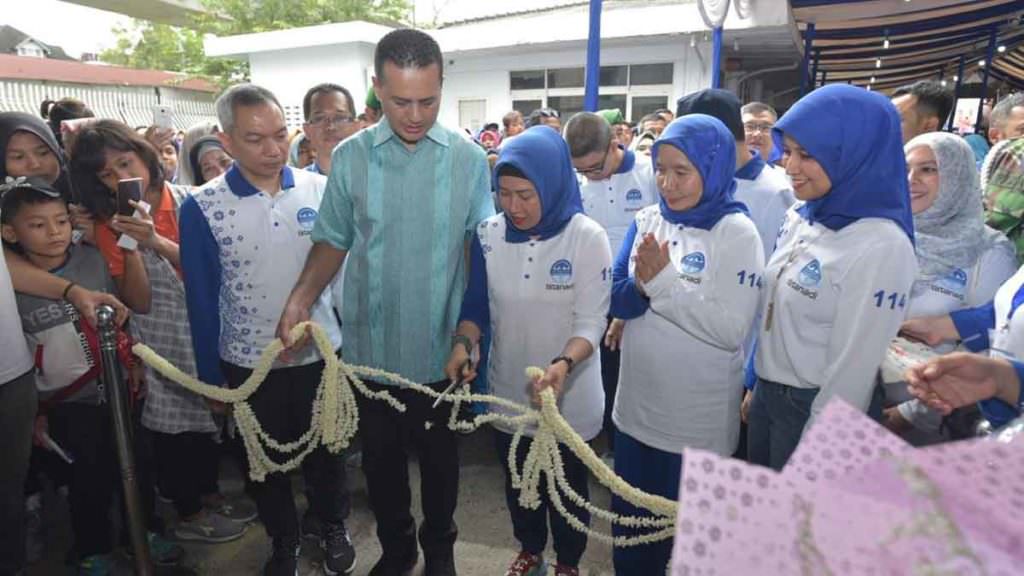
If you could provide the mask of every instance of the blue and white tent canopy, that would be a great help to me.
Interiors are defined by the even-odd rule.
[[[811,63],[816,57],[819,76],[823,71],[828,82],[849,82],[884,90],[918,80],[941,77],[952,81],[957,72],[960,57],[964,56],[966,78],[985,66],[991,35],[995,34],[995,45],[1004,47],[1004,51],[997,51],[989,69],[990,76],[1019,88],[1024,88],[1024,0],[790,0],[794,18],[805,40],[810,32],[808,24],[813,23]]]

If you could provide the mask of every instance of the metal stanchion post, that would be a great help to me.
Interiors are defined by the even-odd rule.
[[[107,306],[100,306],[97,311],[101,355],[103,371],[102,378],[111,413],[124,496],[124,501],[130,539],[134,555],[137,576],[152,576],[153,572],[146,535],[144,513],[141,502],[135,468],[131,421],[125,396],[125,388],[117,357],[117,337],[114,308]]]

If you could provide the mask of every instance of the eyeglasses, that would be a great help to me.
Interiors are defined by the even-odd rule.
[[[744,123],[743,127],[745,132],[752,134],[760,132],[763,133],[769,133],[775,125],[771,123],[759,123],[751,122],[749,123]]]
[[[601,176],[605,170],[605,168],[610,150],[610,146],[606,151],[599,165],[590,168],[579,170],[581,169],[576,169],[577,173],[584,176]]]
[[[331,116],[325,115],[323,116],[315,116],[309,119],[308,124],[316,126],[320,126],[329,127],[334,125],[343,126],[350,124],[354,121],[354,117],[347,115],[339,115]]]

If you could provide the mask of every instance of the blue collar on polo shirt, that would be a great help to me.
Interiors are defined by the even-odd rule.
[[[756,180],[766,166],[765,162],[761,157],[757,150],[750,150],[752,157],[745,165],[736,171],[735,178],[751,181]]]
[[[225,175],[225,180],[233,193],[241,198],[258,194],[260,190],[251,184],[242,173],[236,162],[232,166]],[[284,166],[281,171],[281,189],[284,190],[295,187],[294,177],[289,166]]]
[[[374,126],[375,133],[374,137],[373,146],[376,147],[397,136],[392,129],[389,122],[385,117]],[[449,138],[449,133],[436,121],[426,134],[427,138],[442,146],[448,147],[450,143]]]
[[[615,172],[615,174],[622,174],[630,172],[634,168],[636,159],[635,154],[632,150],[625,149],[622,145],[618,145],[619,149],[624,151],[624,155],[621,164]]]

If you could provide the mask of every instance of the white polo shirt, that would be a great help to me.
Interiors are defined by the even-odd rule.
[[[212,369],[209,364],[210,332],[216,332],[220,359],[242,367],[254,368],[263,349],[276,338],[276,328],[285,303],[301,272],[312,244],[311,235],[327,180],[321,175],[285,167],[282,172],[282,189],[275,196],[257,189],[247,182],[236,165],[228,171],[198,191],[182,205],[182,267],[200,376]],[[336,350],[341,344],[340,330],[332,310],[331,286],[320,295],[311,310],[311,319],[325,327]],[[309,346],[294,356],[289,365],[305,365],[321,359],[314,346]],[[215,314],[219,317],[219,327],[210,327],[208,316]]]
[[[600,343],[605,329],[611,289],[611,259],[605,231],[593,220],[582,214],[576,214],[561,232],[552,238],[515,243],[505,241],[506,221],[503,215],[492,216],[478,226],[477,235],[486,264],[486,277],[492,339],[491,343],[487,382],[494,394],[529,406],[529,386],[523,370],[529,366],[547,367],[574,336],[591,342],[594,354],[575,366],[565,382],[565,389],[559,408],[571,427],[588,441],[601,431],[604,408],[604,391],[601,381]],[[499,429],[512,433],[497,423]]]
[[[655,180],[650,157],[636,154],[629,150],[623,150],[625,156],[618,170],[607,179],[593,182],[583,176],[579,176],[581,196],[585,213],[603,227],[607,233],[613,259],[617,255],[626,232],[632,223],[637,212],[650,205],[658,202],[659,195]]]
[[[26,344],[10,276],[6,265],[6,261],[0,254],[0,385],[11,381],[32,369],[33,361]]]
[[[636,232],[626,236],[632,247],[628,274],[635,277],[633,257],[644,235],[651,232],[659,242],[669,242],[670,263],[644,289],[651,305],[642,315],[625,321],[618,388],[612,418],[619,429],[647,445],[678,455],[687,447],[709,450],[725,456],[734,452],[738,441],[746,341],[758,307],[763,261],[760,237],[754,224],[745,214],[727,214],[710,230],[673,224],[663,218],[657,204],[641,211],[636,218]]]
[[[755,152],[754,157],[735,173],[736,186],[735,199],[745,204],[762,240],[763,249],[766,259],[772,254],[780,230],[785,220],[787,211],[796,202],[790,181],[783,171],[770,168]]]
[[[887,219],[863,218],[835,232],[821,224],[810,224],[795,210],[791,210],[780,234],[776,248],[765,270],[765,284],[762,294],[756,366],[758,377],[798,388],[820,388],[812,407],[812,420],[833,396],[839,396],[864,412],[868,408],[878,370],[890,343],[906,315],[909,293],[917,272],[917,262],[911,242],[897,224]]]

